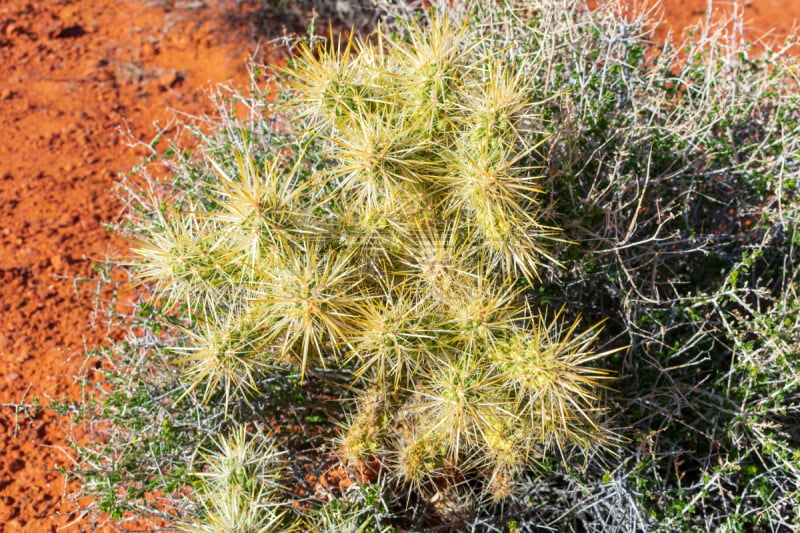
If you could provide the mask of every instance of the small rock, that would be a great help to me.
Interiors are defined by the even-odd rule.
[[[18,373],[16,372],[12,372],[6,375],[6,381],[11,382],[19,380],[22,376]]]
[[[182,79],[180,75],[177,71],[168,71],[158,77],[156,81],[161,87],[168,88],[172,88],[176,84]]]
[[[55,254],[50,257],[50,263],[54,270],[58,271],[62,270],[64,264],[63,260],[61,256],[57,254]]]
[[[146,58],[151,58],[154,56],[159,54],[160,50],[157,44],[149,41],[142,44],[142,56]]]
[[[81,26],[76,24],[69,26],[65,26],[62,21],[60,26],[51,30],[50,36],[60,39],[69,38],[77,38],[87,34],[87,30]]]
[[[37,34],[44,36],[51,39],[56,38],[64,28],[64,23],[62,20],[55,18],[43,18],[39,23],[37,28]]]
[[[80,217],[79,213],[74,212],[70,213],[68,212],[63,214],[58,220],[58,225],[62,227],[68,227],[78,223],[80,221]]]
[[[13,95],[13,94],[11,90],[6,88],[1,91],[0,92],[0,100],[10,100]]]

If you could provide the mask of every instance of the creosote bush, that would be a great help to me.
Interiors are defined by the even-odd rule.
[[[101,449],[82,449],[84,491],[118,519],[148,513],[191,531],[534,531],[544,527],[590,531],[783,529],[799,518],[797,416],[798,378],[797,195],[798,102],[795,63],[775,52],[758,58],[723,28],[704,27],[678,50],[670,43],[656,49],[648,40],[645,15],[623,14],[615,2],[589,12],[579,1],[487,5],[477,1],[416,11],[414,20],[386,18],[371,34],[299,41],[286,68],[253,76],[278,88],[277,93],[230,94],[220,101],[222,118],[194,156],[173,153],[171,181],[147,178],[126,190],[132,216],[123,229],[133,241],[129,270],[148,293],[136,312],[127,343],[109,350],[108,387],[83,406],[83,415],[115,438]],[[348,474],[350,483],[331,490],[308,482],[308,456]],[[127,504],[102,482],[105,476],[129,488]],[[152,503],[152,490],[175,496]],[[388,14],[408,15],[408,8],[387,7]],[[143,442],[150,448],[145,458],[134,455]]]

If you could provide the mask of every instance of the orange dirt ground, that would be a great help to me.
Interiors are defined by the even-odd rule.
[[[44,411],[31,419],[16,411],[12,404],[72,397],[78,392],[71,376],[81,373],[84,351],[104,341],[105,329],[92,323],[93,300],[89,286],[76,290],[73,279],[93,276],[91,266],[109,254],[124,254],[126,244],[106,231],[103,224],[117,219],[121,206],[111,193],[114,181],[140,161],[145,152],[129,147],[120,128],[149,141],[157,131],[154,122],[167,123],[176,110],[193,115],[211,111],[205,91],[212,84],[229,80],[242,85],[246,79],[245,61],[254,48],[242,29],[225,22],[219,1],[141,0],[0,0],[0,267],[0,532],[49,532],[91,529],[62,499],[65,481],[55,468],[70,462],[65,435],[57,416]],[[774,38],[785,36],[800,17],[800,4],[790,0],[753,0],[744,7],[744,18],[753,35],[772,29]],[[706,0],[666,0],[662,8],[670,27],[679,30],[705,16]]]

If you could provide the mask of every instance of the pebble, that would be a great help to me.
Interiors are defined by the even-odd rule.
[[[54,270],[59,271],[63,268],[64,264],[64,262],[60,254],[55,254],[50,257],[50,263]]]
[[[161,86],[166,88],[170,88],[180,80],[180,77],[177,71],[169,71],[157,77],[157,83]]]

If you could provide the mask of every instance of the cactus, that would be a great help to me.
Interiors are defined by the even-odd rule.
[[[286,533],[297,530],[288,517],[288,510],[276,503],[282,468],[280,453],[270,439],[256,440],[249,436],[243,426],[237,426],[228,437],[218,439],[214,444],[214,449],[205,452],[206,471],[195,474],[200,478],[200,500],[205,510],[205,519],[203,524],[178,524],[180,529],[189,533],[264,533],[275,531]]]
[[[252,374],[275,365],[294,366],[303,375],[318,366],[343,365],[352,371],[354,387],[363,391],[340,440],[342,455],[352,461],[379,460],[402,484],[428,496],[469,479],[479,484],[481,493],[499,501],[514,491],[514,476],[548,449],[563,454],[572,446],[588,448],[611,438],[599,421],[599,395],[607,374],[588,363],[611,352],[593,353],[599,325],[579,332],[577,320],[567,327],[561,311],[553,318],[529,296],[543,270],[559,268],[551,247],[559,232],[543,222],[545,214],[535,172],[536,108],[524,79],[524,59],[491,58],[489,44],[474,38],[467,25],[453,27],[447,18],[434,16],[428,28],[410,27],[406,40],[377,31],[370,38],[301,48],[287,72],[296,95],[289,113],[299,118],[298,135],[319,154],[311,160],[274,155],[259,162],[248,148],[237,155],[231,169],[211,161],[216,177],[203,189],[201,202],[162,221],[135,250],[142,258],[141,277],[153,280],[176,301],[186,299],[199,325],[196,347],[180,360],[194,386],[206,383],[206,398],[221,385],[227,394],[255,394]]]

